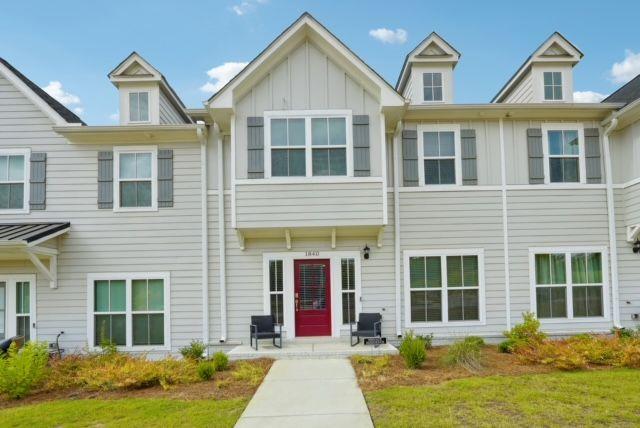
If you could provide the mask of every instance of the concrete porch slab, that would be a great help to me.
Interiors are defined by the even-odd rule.
[[[293,340],[284,341],[282,350],[276,347],[268,340],[261,341],[257,351],[252,347],[247,344],[237,346],[227,353],[231,360],[263,358],[284,359],[327,358],[347,358],[354,355],[360,355],[379,356],[388,354],[393,355],[399,354],[397,348],[390,344],[386,344],[375,347],[371,345],[363,345],[362,342],[358,345],[351,347],[348,340],[329,338],[300,338]]]

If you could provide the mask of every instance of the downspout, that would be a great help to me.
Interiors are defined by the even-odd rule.
[[[403,125],[400,120],[397,125],[393,138],[393,143],[392,147],[393,153],[393,174],[394,216],[394,270],[395,292],[396,318],[396,332],[399,339],[402,335],[401,285],[401,279],[400,268],[401,260],[400,237],[400,216],[399,193],[399,158],[398,151],[399,147],[398,140],[402,134]]]
[[[227,334],[227,309],[226,286],[226,246],[225,223],[224,166],[223,137],[217,123],[214,125],[217,132],[217,153],[218,175],[218,229],[219,251],[219,272],[220,294],[221,334],[219,342],[224,344]]]
[[[618,267],[616,227],[613,187],[612,170],[611,161],[609,136],[616,128],[618,124],[618,117],[613,117],[609,125],[604,131],[603,143],[604,145],[605,169],[606,190],[609,231],[609,241],[611,265],[611,285],[612,299],[613,321],[614,327],[621,328],[620,324],[618,282]]]
[[[202,340],[205,345],[205,355],[208,355],[209,333],[209,296],[208,273],[209,269],[208,262],[208,201],[207,192],[208,188],[207,169],[207,138],[206,125],[199,121],[197,130],[197,134],[200,144],[201,170],[201,249],[202,280],[202,312],[203,320],[202,333]]]
[[[505,291],[506,326],[509,331],[511,328],[511,308],[510,285],[510,267],[509,250],[508,221],[507,190],[506,165],[506,159],[504,139],[504,123],[503,118],[499,118],[499,131],[501,158],[501,187],[502,209],[503,237],[504,265]]]

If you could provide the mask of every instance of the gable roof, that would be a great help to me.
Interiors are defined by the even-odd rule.
[[[640,74],[634,78],[604,99],[602,102],[618,102],[628,104],[640,98]]]
[[[34,100],[38,106],[43,107],[37,100],[41,101],[47,109],[43,109],[45,113],[49,115],[56,123],[63,121],[70,124],[78,124],[85,125],[82,119],[54,98],[47,93],[4,59],[0,57],[0,72],[3,67],[17,79],[24,87],[19,89],[25,89],[30,92],[25,94],[28,98],[30,94],[38,99]]]
[[[223,96],[236,87],[245,79],[260,67],[261,63],[272,54],[278,51],[282,44],[302,30],[305,26],[312,29],[323,38],[331,43],[332,46],[342,51],[349,61],[359,68],[368,78],[376,83],[382,89],[383,95],[386,94],[395,99],[395,105],[404,105],[406,100],[381,76],[346,45],[308,12],[304,12],[301,16],[290,25],[253,59],[235,76],[228,82],[217,92],[210,97],[204,104],[210,107]]]
[[[183,119],[188,123],[192,123],[191,119],[186,112],[186,107],[176,92],[171,86],[165,76],[138,53],[133,51],[111,71],[107,74],[113,85],[125,81],[157,81],[169,96]]]
[[[571,62],[575,65],[584,55],[581,51],[560,33],[556,31],[550,36],[529,55],[522,64],[493,98],[490,102],[501,102],[520,82],[531,68],[532,63],[537,60],[544,61],[554,61],[558,60],[567,62]]]
[[[455,66],[462,54],[454,48],[451,44],[434,31],[422,40],[414,49],[409,52],[406,56],[396,83],[396,90],[402,93],[410,72],[412,62],[411,59],[418,60],[417,62],[452,62]]]

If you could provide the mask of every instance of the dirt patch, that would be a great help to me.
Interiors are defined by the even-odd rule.
[[[10,400],[4,397],[0,397],[0,409],[5,408],[39,403],[49,401],[69,399],[113,399],[136,398],[166,398],[180,400],[198,400],[205,399],[220,400],[252,397],[259,385],[254,385],[246,381],[236,379],[233,374],[239,362],[232,362],[227,370],[215,374],[214,378],[209,381],[205,381],[188,384],[173,385],[166,390],[159,386],[142,389],[132,390],[104,391],[89,391],[81,389],[74,389],[47,391],[38,391],[31,395],[20,400]],[[273,362],[271,359],[256,359],[248,362],[263,371],[263,378],[268,372]]]
[[[416,370],[407,369],[402,358],[398,356],[390,356],[388,365],[363,362],[359,362],[356,358],[352,359],[352,364],[356,372],[360,386],[365,391],[373,391],[398,386],[408,386],[431,385],[440,383],[455,379],[483,376],[502,375],[519,375],[554,372],[552,367],[541,365],[526,365],[521,363],[516,355],[500,353],[495,346],[484,346],[482,353],[482,369],[476,372],[471,372],[464,368],[455,366],[448,366],[442,363],[442,359],[447,351],[447,347],[435,347],[427,351],[427,358],[421,368]]]

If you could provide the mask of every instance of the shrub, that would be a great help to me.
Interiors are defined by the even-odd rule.
[[[244,381],[248,382],[251,386],[258,386],[261,382],[264,375],[264,369],[258,366],[245,361],[240,361],[237,365],[235,369],[232,373],[233,378],[240,381]]]
[[[481,350],[484,345],[484,341],[481,337],[469,336],[460,341],[456,342],[449,347],[447,353],[444,358],[444,362],[449,365],[457,365],[463,367],[468,370],[474,372],[479,370],[482,368],[481,359]]]
[[[19,351],[15,343],[12,343],[5,358],[0,358],[0,393],[3,393],[13,399],[20,399],[27,395],[44,380],[47,373],[48,352],[46,344],[33,341],[28,343]]]
[[[425,339],[419,336],[414,335],[413,331],[408,331],[404,337],[399,348],[399,351],[405,362],[408,369],[418,369],[426,359],[426,347],[427,345]]]
[[[118,353],[118,349],[116,343],[112,341],[109,339],[103,337],[101,341],[99,346],[100,346],[102,354],[107,356],[114,355]]]
[[[631,368],[640,368],[640,343],[636,342],[631,344],[631,343],[626,345],[623,349],[621,353],[620,360],[620,365]]]
[[[515,350],[517,342],[513,339],[507,339],[500,343],[499,342],[498,348],[499,352],[506,353],[513,353]]]
[[[505,344],[501,346],[501,349],[508,352],[514,352],[519,348],[523,346],[534,346],[541,343],[546,337],[544,333],[540,331],[540,321],[530,312],[523,313],[523,322],[515,325],[512,329],[503,333],[507,340]]]
[[[198,364],[197,369],[198,377],[202,380],[207,381],[211,379],[214,375],[216,371],[217,367],[213,361],[202,361]]]
[[[227,355],[223,352],[217,352],[212,356],[212,361],[214,365],[216,371],[223,371],[228,369],[229,364],[229,360]]]
[[[424,340],[425,344],[425,349],[427,349],[427,350],[432,348],[433,336],[433,334],[430,334],[426,335],[416,335],[416,337],[418,337]]]
[[[356,364],[362,365],[367,364],[372,364],[374,360],[372,356],[360,355],[355,355],[352,357],[352,361]]]
[[[179,350],[182,356],[186,359],[197,361],[204,359],[204,354],[206,350],[206,346],[202,341],[193,340],[189,345],[184,347]]]

